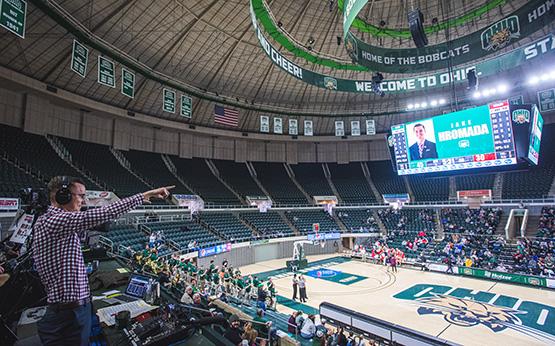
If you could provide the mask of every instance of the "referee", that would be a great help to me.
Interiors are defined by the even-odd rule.
[[[48,191],[51,204],[45,214],[39,217],[33,228],[33,259],[42,283],[46,289],[48,306],[46,313],[38,323],[38,333],[43,345],[88,345],[91,326],[91,302],[89,285],[81,249],[81,240],[86,231],[98,225],[116,218],[153,198],[168,198],[171,187],[160,188],[126,198],[110,205],[81,212],[81,207],[85,205],[86,188],[82,180],[73,177],[57,176],[48,183]]]

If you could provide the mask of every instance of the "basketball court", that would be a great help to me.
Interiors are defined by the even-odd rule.
[[[555,290],[541,289],[439,273],[425,272],[407,268],[399,268],[397,273],[388,272],[386,267],[344,258],[336,255],[308,256],[309,268],[302,271],[306,279],[308,301],[304,305],[317,309],[320,303],[325,301],[422,332],[458,343],[468,345],[531,344],[538,345],[555,343]],[[240,268],[244,275],[255,274],[261,278],[272,276],[280,297],[279,301],[289,300],[292,296],[291,273],[284,271],[285,258],[253,264]],[[293,311],[288,307],[278,303],[278,311],[287,314]]]

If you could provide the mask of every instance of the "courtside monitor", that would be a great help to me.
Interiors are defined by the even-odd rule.
[[[143,299],[148,288],[150,283],[148,277],[136,274],[132,274],[130,277],[125,293],[127,295],[141,299]]]
[[[397,171],[399,175],[403,175],[501,166],[517,164],[517,157],[510,110],[508,101],[500,101],[477,107],[421,120],[392,127],[392,139]]]

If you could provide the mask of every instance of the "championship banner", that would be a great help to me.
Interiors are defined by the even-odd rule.
[[[368,44],[349,32],[345,38],[345,46],[351,58],[359,64],[375,71],[395,73],[410,73],[436,70],[445,68],[448,62],[455,66],[479,59],[496,52],[503,48],[520,40],[543,28],[548,28],[555,18],[555,8],[553,0],[531,0],[508,16],[479,31],[442,44],[420,48],[404,49],[388,49]]]
[[[451,73],[444,71],[425,75],[413,76],[408,78],[385,80],[381,83],[381,89],[387,93],[400,93],[425,90],[448,86],[453,82],[457,84],[467,82],[467,70],[475,69],[477,76],[481,78],[491,76],[511,69],[529,61],[546,59],[548,54],[553,59],[555,48],[555,36],[550,34],[527,45],[476,64],[458,67],[454,68]],[[285,72],[306,83],[321,88],[345,92],[362,93],[373,93],[373,85],[371,80],[354,80],[337,78],[302,68],[285,57],[274,47],[270,43],[258,26],[251,1],[251,19],[261,46],[272,62]],[[445,67],[441,66],[435,69]]]
[[[298,120],[296,119],[289,119],[289,134],[292,135],[298,135]]]
[[[373,119],[367,119],[366,122],[366,134],[369,135],[375,135],[376,133],[375,120]]]
[[[269,133],[269,116],[260,116],[260,132],[267,133]]]
[[[17,211],[19,208],[19,199],[17,198],[0,198],[0,210],[3,211]]]
[[[274,133],[277,134],[282,134],[283,132],[282,118],[278,117],[276,117],[272,120],[274,120]]]
[[[360,121],[351,121],[351,135],[354,136],[360,136],[361,132],[360,131]]]
[[[344,122],[342,121],[335,121],[335,136],[339,136],[340,137],[345,135],[344,126]]]
[[[344,4],[343,13],[343,25],[344,39],[347,34],[354,20],[362,9],[366,4],[369,0],[346,0]]]
[[[305,120],[304,123],[304,135],[307,136],[313,136],[313,122],[310,120]]]

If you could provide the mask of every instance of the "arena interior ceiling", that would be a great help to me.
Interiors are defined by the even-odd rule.
[[[260,114],[282,114],[320,116],[395,114],[404,109],[407,99],[424,95],[427,91],[379,96],[373,93],[356,93],[322,89],[300,81],[275,65],[261,47],[251,20],[249,0],[160,0],[156,1],[134,0],[28,0],[25,40],[4,30],[0,31],[0,64],[6,67],[56,87],[115,106],[150,115],[213,127],[214,100],[224,97],[231,106],[240,111],[239,128],[244,131],[258,131]],[[518,0],[401,0],[370,0],[358,15],[352,33],[369,44],[386,48],[415,48],[414,41],[406,36],[408,24],[407,13],[411,8],[419,7],[424,15],[424,25],[428,30],[429,45],[439,44],[479,31],[518,9],[525,2]],[[281,32],[311,55],[326,57],[349,64],[351,59],[343,44],[343,14],[336,0],[265,0],[264,4]],[[162,110],[162,96],[164,83],[136,72],[135,95],[133,100],[120,92],[121,67],[134,68],[116,59],[117,87],[111,88],[97,83],[97,66],[99,54],[113,59],[110,52],[102,52],[93,45],[85,43],[90,49],[86,77],[82,78],[70,69],[73,40],[85,36],[176,82],[191,86],[199,93],[209,95],[212,99],[193,96],[193,119],[184,121],[178,114],[170,114]],[[333,68],[308,61],[287,50],[267,34],[271,43],[284,57],[303,68],[337,78],[372,80],[372,72]],[[533,35],[499,50],[503,52],[520,47],[550,32],[547,26]],[[453,93],[449,85],[433,91],[445,95],[450,104]],[[60,23],[60,18],[78,24],[79,33]],[[405,78],[411,74],[385,74],[386,79]],[[483,9],[478,17],[470,15],[479,9]]]

